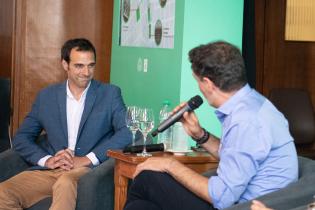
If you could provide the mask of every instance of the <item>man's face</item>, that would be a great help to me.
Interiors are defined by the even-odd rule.
[[[74,49],[71,50],[69,63],[67,63],[64,59],[62,62],[63,67],[67,73],[68,77],[69,83],[70,88],[79,90],[83,90],[86,88],[93,77],[94,73],[95,65],[96,65],[94,53],[89,51],[77,51],[75,47]]]

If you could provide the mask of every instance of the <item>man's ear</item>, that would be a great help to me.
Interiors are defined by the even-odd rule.
[[[62,65],[65,71],[68,71],[69,67],[69,64],[64,60],[62,60]]]
[[[207,77],[203,77],[202,79],[202,83],[205,85],[208,90],[213,90],[215,87],[214,83],[208,78]]]

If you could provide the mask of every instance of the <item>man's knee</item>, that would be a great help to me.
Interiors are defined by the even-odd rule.
[[[57,180],[53,186],[52,188],[54,192],[55,191],[59,189],[68,190],[73,190],[77,185],[77,181],[70,176],[66,175],[61,175]]]
[[[134,179],[134,182],[143,182],[150,183],[158,181],[162,179],[167,179],[171,178],[168,174],[163,172],[159,172],[147,170],[143,171]]]
[[[64,190],[76,190],[77,186],[77,181],[78,183],[79,178],[85,174],[90,171],[90,169],[86,167],[82,167],[75,170],[74,173],[65,173],[60,176],[57,180],[53,186],[53,191],[54,191],[59,188],[61,188]]]
[[[134,189],[133,190],[145,192],[149,193],[151,190],[156,191],[154,190],[159,190],[161,185],[164,185],[169,179],[173,179],[169,174],[161,172],[149,171],[142,171],[133,181],[132,187],[130,187]]]
[[[139,182],[144,184],[145,183],[152,182],[155,178],[157,175],[158,177],[157,172],[147,170],[143,171],[135,177],[134,181],[132,182],[137,183]]]
[[[1,203],[10,201],[11,202],[19,203],[19,194],[18,190],[17,192],[14,191],[15,187],[13,187],[11,182],[8,180],[1,183],[0,184],[0,199]]]

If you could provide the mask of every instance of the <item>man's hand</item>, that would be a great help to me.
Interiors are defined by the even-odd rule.
[[[87,157],[86,156],[80,157],[76,156],[74,157],[73,158],[73,168],[76,168],[90,165],[91,164],[92,164],[91,160]]]
[[[197,138],[199,138],[203,136],[203,131],[200,125],[197,117],[193,111],[189,112],[185,112],[183,115],[183,116],[180,121],[181,121],[186,132],[186,133],[192,137]],[[171,114],[173,114],[177,112],[187,104],[185,101],[183,104],[182,102],[179,106],[175,107]]]
[[[73,151],[72,151],[69,149],[63,149],[65,150],[61,150],[56,153],[55,156],[48,158],[45,164],[46,167],[52,169],[60,168],[68,171],[72,169],[90,165],[91,163],[90,159],[87,157],[86,156],[82,157],[74,156]]]
[[[52,169],[61,168],[65,170],[70,170],[72,169],[74,165],[73,156],[73,152],[69,149],[63,149],[65,150],[61,150],[56,153],[55,156],[48,158],[45,164],[46,167]]]
[[[132,175],[134,179],[138,174],[144,170],[148,170],[160,172],[165,172],[172,176],[176,180],[188,189],[206,201],[211,203],[212,201],[209,195],[208,190],[208,177],[205,177],[189,168],[177,160],[173,158],[159,157],[152,157],[137,166],[134,174]]]
[[[145,161],[137,166],[134,174],[133,177],[134,178],[141,172],[145,170],[148,170],[162,172],[168,172],[169,166],[170,168],[172,164],[177,161],[176,159],[171,158],[155,157],[151,157],[153,158],[150,158]]]
[[[204,134],[204,131],[200,125],[197,117],[193,111],[189,112],[185,112],[182,117],[180,121],[181,121],[185,130],[187,134],[196,139],[200,139]],[[210,135],[211,141],[208,140],[208,141],[203,144],[202,145],[203,148],[213,155],[218,159],[219,159],[218,152],[220,144],[220,140],[216,137],[212,135]],[[173,109],[172,114],[173,114],[177,112],[188,103],[183,103]]]
[[[268,208],[261,202],[257,200],[253,200],[251,206],[251,210],[271,210],[273,209]]]

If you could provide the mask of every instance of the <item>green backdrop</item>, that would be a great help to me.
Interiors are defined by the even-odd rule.
[[[243,0],[176,0],[175,17],[175,26],[174,49],[145,48],[137,47],[119,47],[120,0],[115,0],[114,4],[112,44],[111,71],[110,82],[119,86],[122,90],[122,94],[126,105],[134,105],[153,108],[156,118],[156,125],[158,122],[158,113],[163,101],[167,99],[171,101],[171,106],[173,107],[197,94],[201,95],[196,82],[192,76],[187,54],[191,48],[203,44],[216,40],[224,40],[232,43],[240,47],[242,42],[243,4]],[[221,127],[215,116],[212,108],[204,100],[204,104],[196,112],[202,125],[215,135],[220,136],[221,131]],[[148,72],[139,71],[138,65],[139,60],[143,62],[144,57],[148,59]]]

